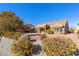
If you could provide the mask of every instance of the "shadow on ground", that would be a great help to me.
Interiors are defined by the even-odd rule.
[[[33,55],[40,55],[41,51],[42,51],[42,49],[40,45],[34,45],[33,48]]]

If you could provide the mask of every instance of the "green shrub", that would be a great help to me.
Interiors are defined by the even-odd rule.
[[[17,56],[21,56],[30,55],[32,52],[32,42],[28,40],[23,38],[23,39],[18,40],[12,44],[11,50],[13,54]]]
[[[42,48],[44,53],[49,56],[70,56],[74,55],[74,51],[75,52],[77,48],[75,44],[71,39],[61,36],[57,36],[57,37],[46,38],[42,40]]]

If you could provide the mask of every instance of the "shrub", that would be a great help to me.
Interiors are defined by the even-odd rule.
[[[4,37],[12,39],[16,39],[16,40],[23,34],[20,32],[4,32]]]
[[[54,33],[52,29],[48,29],[45,31],[49,34],[53,34]]]
[[[0,36],[2,36],[2,31],[0,31]]]
[[[50,26],[46,24],[46,26],[45,24],[46,30],[51,28],[50,27]]]
[[[21,56],[30,55],[32,52],[32,44],[29,40],[25,39],[22,39],[18,40],[12,44],[11,50],[13,54],[17,56]]]
[[[23,34],[20,32],[15,32],[14,36],[13,34],[13,39],[17,39],[16,40]]]
[[[14,34],[14,32],[5,32],[4,34],[4,38],[5,37],[12,39]]]
[[[15,13],[11,12],[1,12],[0,15],[0,30],[2,30],[6,32],[6,31],[10,32],[11,31],[17,31],[22,28],[20,27],[23,26],[24,22],[19,18],[21,17],[16,16]]]
[[[60,37],[56,36],[58,37],[47,38],[43,39],[42,42],[42,48],[44,53],[49,56],[67,56],[74,55],[74,51],[75,52],[77,48],[74,42],[70,39],[65,37],[59,36]]]

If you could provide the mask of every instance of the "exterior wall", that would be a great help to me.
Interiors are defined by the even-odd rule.
[[[60,27],[53,28],[50,26],[51,29],[55,31],[53,32],[56,34],[64,34],[68,33],[69,29],[69,26],[67,21],[63,28],[60,28]],[[40,28],[39,30],[40,27],[37,29],[40,34]],[[44,26],[43,28],[46,30]],[[59,29],[57,30],[56,28],[57,28]]]
[[[53,32],[56,34],[64,34],[65,32],[65,28],[59,28],[59,26],[56,30],[56,28],[50,28],[55,31]],[[40,28],[39,29],[38,27],[37,32],[40,33]]]
[[[64,28],[56,27],[57,28],[52,28],[50,29],[54,29],[54,33],[57,34],[64,34],[65,28],[64,30],[65,26]]]
[[[59,34],[60,33],[60,29],[61,28],[58,27],[54,28],[54,32],[55,34]]]
[[[59,26],[57,31],[55,28],[50,28],[55,31],[53,32],[56,34],[63,34],[68,33],[68,27],[66,26],[63,28],[59,28]],[[40,33],[40,28],[39,29],[38,27],[37,32]]]
[[[62,34],[65,34],[65,28],[66,27],[62,28]]]

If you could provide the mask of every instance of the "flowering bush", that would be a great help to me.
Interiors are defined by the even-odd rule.
[[[17,56],[23,56],[28,55],[32,53],[32,44],[29,40],[25,39],[19,39],[21,40],[16,40],[18,41],[14,42],[11,48],[12,53]]]
[[[42,42],[42,48],[44,53],[49,56],[67,56],[74,55],[74,51],[75,52],[77,48],[74,42],[70,39],[65,37],[59,36],[56,37],[48,38],[43,39]]]

